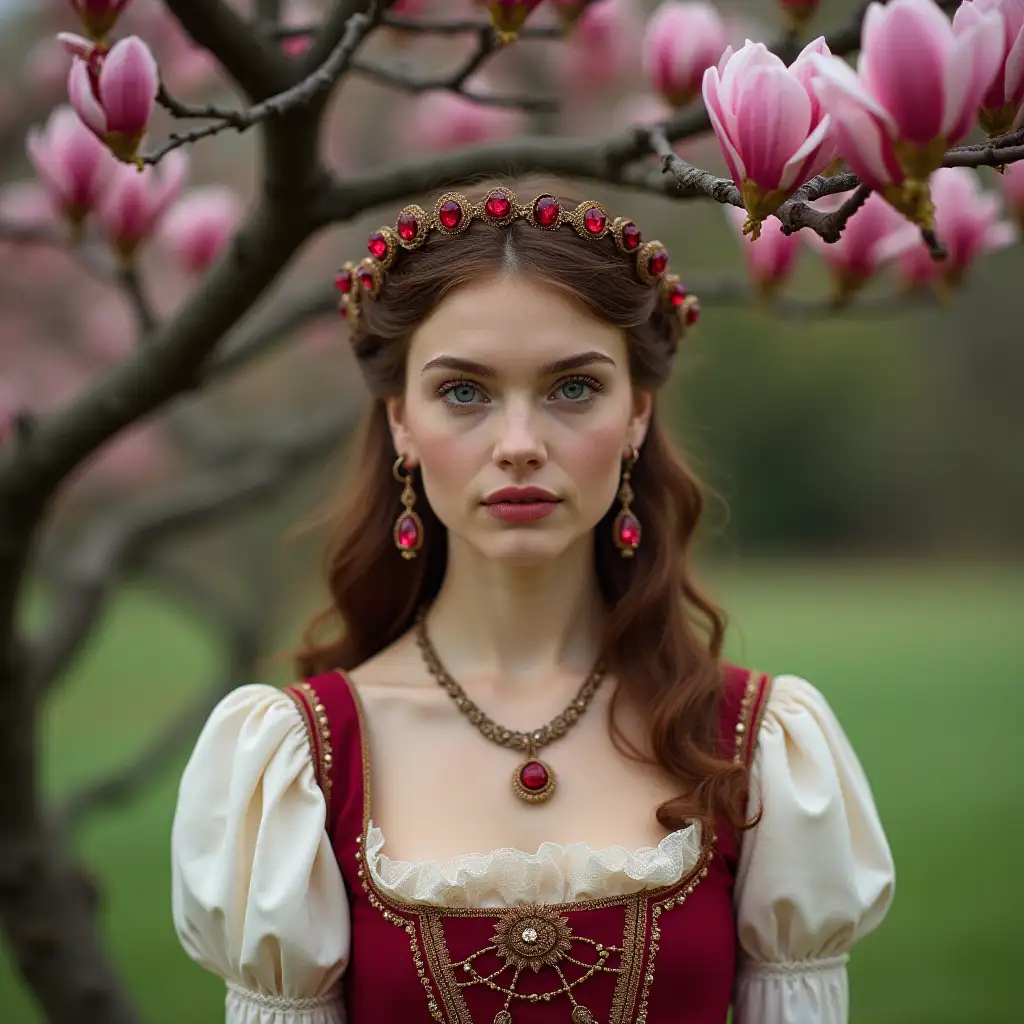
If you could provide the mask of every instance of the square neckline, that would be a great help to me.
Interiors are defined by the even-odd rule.
[[[697,827],[701,853],[697,861],[675,881],[641,889],[631,893],[566,902],[543,904],[546,908],[563,911],[593,909],[625,903],[638,897],[659,898],[691,883],[695,885],[707,874],[708,864],[713,858],[716,839],[714,831],[707,838],[702,834],[698,824],[694,823],[684,829],[673,832],[669,836]],[[335,668],[334,672],[342,679],[350,694],[355,708],[359,733],[362,780],[362,824],[360,837],[357,841],[357,860],[364,861],[370,824],[372,820],[372,785],[370,752],[366,713],[361,694],[343,670]],[[374,877],[374,872],[366,862],[365,875],[375,897],[394,909],[413,912],[429,909],[445,914],[460,916],[494,916],[499,908],[453,908],[402,902],[390,893],[379,888]],[[506,849],[527,857],[532,855],[528,852],[515,847],[500,847],[481,856],[488,856]],[[425,860],[399,862],[394,863],[427,864],[447,862]],[[386,836],[379,826],[374,826],[385,840]],[[455,857],[473,856],[475,854],[460,854]],[[656,849],[659,847],[641,847],[637,849]],[[616,848],[613,844],[603,850]],[[565,848],[568,844],[555,844]]]

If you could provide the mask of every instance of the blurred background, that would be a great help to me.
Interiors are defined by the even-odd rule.
[[[761,299],[734,224],[713,201],[677,202],[585,184],[571,189],[628,216],[669,246],[674,268],[702,299],[702,315],[663,397],[665,411],[712,492],[701,556],[704,582],[731,616],[730,658],[765,671],[803,674],[828,696],[865,764],[893,847],[898,871],[896,903],[882,928],[856,949],[851,965],[853,1020],[884,1024],[969,1024],[1012,1020],[1020,1012],[1011,959],[1022,918],[1019,723],[1024,720],[1024,339],[1019,312],[1024,250],[1020,243],[977,256],[959,287],[919,281],[900,260],[880,267],[843,308],[835,306],[835,272],[803,241],[772,308]],[[187,960],[172,930],[169,899],[169,830],[178,777],[206,712],[225,687],[248,681],[289,682],[288,650],[311,611],[321,604],[318,531],[295,529],[328,499],[345,458],[345,424],[284,459],[277,430],[295,432],[333,408],[357,411],[364,395],[330,291],[336,263],[363,255],[366,232],[393,220],[401,203],[319,235],[239,331],[267,334],[261,357],[112,442],[65,487],[48,523],[25,620],[30,629],[46,620],[70,583],[112,579],[111,598],[86,647],[51,689],[42,732],[44,782],[77,853],[98,883],[107,948],[147,1020],[169,1024],[222,1020],[222,983]],[[134,285],[117,272],[98,222],[76,248],[66,244],[26,152],[26,133],[66,100],[67,57],[54,33],[77,28],[66,2],[0,3],[0,437],[20,411],[56,409],[139,343],[140,327],[175,313],[210,260],[181,244],[171,209],[138,251]],[[668,112],[642,71],[640,42],[653,2],[602,0],[570,41],[527,41],[498,54],[473,81],[479,91],[561,94],[563,110],[538,115],[481,106],[442,93],[409,94],[370,66],[423,76],[456,67],[474,40],[380,32],[365,51],[367,68],[346,82],[333,110],[324,156],[339,173],[363,174],[391,159],[530,132],[601,136]],[[157,0],[134,0],[116,34],[138,33],[152,46],[169,90],[186,101],[237,102],[208,54],[195,48]],[[228,186],[243,208],[259,176],[255,135],[230,132],[191,148],[182,203],[207,186]],[[718,2],[732,41],[777,38],[782,20],[774,1]],[[0,950],[0,1021],[33,1024],[43,1019]],[[824,0],[808,36],[846,24],[857,6],[849,0]],[[680,144],[685,158],[724,174],[714,137]],[[285,25],[315,24],[325,3],[284,2]],[[472,3],[408,3],[409,15],[473,15]],[[998,198],[1005,183],[983,168],[977,185]],[[238,484],[215,496],[203,488],[238,472]],[[227,235],[234,206],[214,207]],[[157,118],[151,138],[163,139],[171,121]],[[281,41],[298,54],[306,43],[299,35]]]

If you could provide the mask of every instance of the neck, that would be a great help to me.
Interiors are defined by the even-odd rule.
[[[571,695],[593,667],[599,653],[604,612],[594,565],[592,539],[588,535],[557,559],[529,567],[500,564],[484,557],[451,537],[445,579],[426,621],[428,636],[448,672],[471,694],[513,692],[523,695],[550,693],[554,687]]]

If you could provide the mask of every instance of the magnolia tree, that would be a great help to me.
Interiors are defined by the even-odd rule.
[[[326,371],[349,294],[400,234],[371,236],[363,263],[334,274],[335,228],[480,179],[549,175],[661,197],[666,232],[679,202],[719,203],[745,265],[747,294],[784,314],[796,301],[781,291],[802,247],[828,266],[834,289],[818,309],[856,308],[863,285],[881,272],[895,274],[897,295],[948,297],[981,254],[1013,244],[1024,213],[1024,0],[901,0],[868,4],[848,23],[816,37],[817,0],[784,0],[760,13],[779,22],[778,30],[728,19],[708,3],[619,0],[292,0],[70,0],[53,0],[34,13],[47,38],[24,49],[23,90],[0,92],[0,168],[25,152],[35,180],[8,179],[0,190],[0,775],[0,925],[23,977],[52,1021],[130,1022],[140,1016],[114,974],[95,927],[96,891],[69,851],[70,828],[91,808],[128,797],[189,739],[218,694],[249,678],[266,625],[268,578],[244,612],[224,601],[189,561],[169,569],[165,552],[193,529],[265,499],[337,448],[359,409],[359,391]],[[118,580],[143,572],[197,603],[223,640],[224,663],[199,702],[182,709],[139,762],[51,808],[40,800],[36,735],[40,709],[94,629]],[[294,408],[279,406],[280,380],[259,371],[289,339],[301,350],[305,375]],[[52,595],[43,622],[30,632],[25,611],[29,583],[42,579]],[[704,307],[737,297],[734,282],[701,287]],[[252,133],[257,160],[238,160],[238,133]],[[366,85],[389,92],[388,106],[366,104]],[[692,322],[700,308],[680,287],[681,307]],[[242,550],[230,570],[242,576],[254,560]]]

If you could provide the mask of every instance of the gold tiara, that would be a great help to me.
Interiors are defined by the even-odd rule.
[[[564,208],[554,195],[544,193],[528,204],[520,204],[511,189],[499,186],[492,189],[476,204],[458,192],[445,192],[438,197],[430,214],[418,205],[408,205],[399,213],[394,226],[385,226],[370,234],[367,245],[370,255],[357,263],[346,261],[336,274],[335,283],[341,295],[339,311],[355,328],[363,298],[377,299],[384,284],[386,272],[395,264],[403,250],[414,251],[423,245],[432,231],[447,235],[457,235],[466,231],[475,219],[497,226],[504,226],[519,218],[542,230],[554,230],[568,224],[581,237],[597,240],[610,235],[621,252],[634,258],[635,271],[642,282],[658,287],[660,307],[679,315],[685,327],[696,323],[699,316],[699,304],[696,296],[689,293],[677,275],[668,273],[668,252],[660,241],[644,241],[640,230],[632,220],[610,217],[603,205],[595,201],[583,201],[571,210]]]

